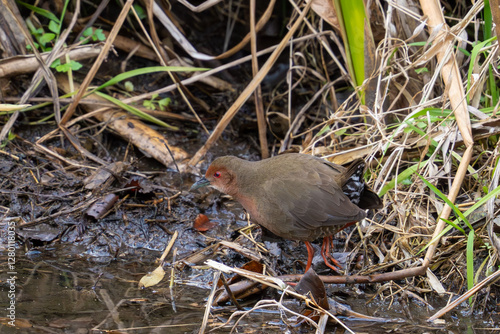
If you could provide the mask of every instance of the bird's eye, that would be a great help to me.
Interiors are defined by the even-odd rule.
[[[217,171],[218,172],[215,172],[213,176],[216,178],[220,178],[221,174],[221,173]]]

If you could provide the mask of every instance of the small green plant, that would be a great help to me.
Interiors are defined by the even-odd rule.
[[[48,19],[49,23],[47,27],[48,31],[46,31],[42,26],[37,28],[31,19],[27,17],[26,22],[27,26],[35,41],[34,44],[35,48],[43,52],[47,52],[51,51],[53,46],[59,37],[62,29],[62,21],[52,13],[44,9],[19,1],[17,2],[35,13]],[[83,66],[78,62],[67,58],[65,63],[63,64],[60,59],[56,59],[49,67],[56,69],[56,71],[65,73],[71,70],[78,70]],[[88,43],[89,40],[96,41],[102,41],[106,39],[102,29],[95,29],[90,27],[83,32],[83,37],[81,38],[82,44]],[[66,0],[64,6],[61,17],[64,17],[69,0]],[[30,50],[32,46],[26,46]]]
[[[79,70],[82,66],[82,64],[76,61],[72,60],[63,64],[60,59],[56,59],[50,66],[51,68],[55,68],[57,72],[65,73],[69,71],[70,69],[74,71]]]
[[[424,67],[423,68],[419,68],[415,69],[415,71],[417,74],[428,73],[429,73],[429,72],[428,68]]]
[[[15,134],[10,131],[9,131],[6,139],[0,144],[0,148],[3,149],[7,146],[7,144],[15,139]]]
[[[139,19],[143,20],[147,18],[147,14],[143,7],[137,4],[134,4],[133,7],[139,18]]]
[[[85,29],[82,34],[83,35],[80,39],[81,43],[84,44],[88,43],[90,39],[94,42],[101,41],[103,41],[107,38],[104,34],[102,29],[97,29],[92,27],[88,27],[90,28]]]
[[[171,66],[167,67],[159,66],[155,67],[151,67],[136,69],[119,74],[98,87],[95,88],[87,93],[88,94],[94,93],[102,97],[115,104],[121,108],[141,118],[142,119],[172,130],[178,130],[179,128],[168,124],[130,105],[128,105],[113,97],[107,94],[99,92],[106,87],[116,84],[120,82],[139,75],[144,75],[150,73],[169,71],[176,72],[183,72],[204,71],[209,69],[204,68],[186,67],[179,67]],[[168,100],[163,99],[162,105],[165,107]],[[157,96],[152,98],[153,101]]]
[[[171,101],[169,97],[158,100],[157,99],[159,95],[158,94],[154,94],[151,98],[152,99],[143,101],[143,106],[151,110],[156,110],[157,108],[163,111],[170,105]]]
[[[30,18],[26,19],[26,23],[31,33],[34,37],[36,41],[35,43],[35,47],[44,52],[52,50],[52,46],[59,36],[62,28],[62,21],[55,15],[49,11],[29,4],[21,1],[16,1],[21,5],[34,12],[35,13],[48,19],[49,23],[47,27],[50,32],[45,31],[44,27],[38,27],[38,29]],[[69,3],[69,0],[66,0],[60,17],[64,17],[67,7]]]
[[[31,19],[27,18],[26,21],[27,26],[35,40],[34,44],[37,49],[42,51],[47,52],[52,50],[53,41],[55,40],[56,36],[55,32],[46,32],[43,27],[36,28]],[[54,21],[51,20],[48,27],[50,31],[55,28]],[[31,46],[29,45],[26,47],[31,51]]]

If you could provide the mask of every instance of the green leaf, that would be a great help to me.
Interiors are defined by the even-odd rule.
[[[340,129],[334,132],[334,133],[336,136],[340,136],[344,135],[347,131],[347,129],[348,128],[344,127]],[[330,130],[330,128],[331,127],[327,126],[324,128]]]
[[[154,103],[152,101],[148,100],[144,100],[143,102],[143,106],[148,109],[153,110],[155,110],[156,109]]]
[[[458,47],[456,48],[465,55],[465,56],[470,57],[470,52],[468,50]]]
[[[51,68],[55,68],[60,65],[61,65],[61,61],[58,57],[58,59],[54,60],[52,64],[50,66]]]
[[[428,73],[430,71],[425,67],[423,68],[415,69],[415,72],[418,74],[424,73]]]
[[[446,222],[447,224],[451,226],[457,230],[461,232],[465,235],[466,234],[465,231],[460,225],[456,224],[457,221],[456,220],[452,221],[447,219],[442,218],[442,220]]]
[[[86,37],[92,36],[93,32],[93,27],[89,27],[85,29],[82,34],[85,38]]]
[[[500,194],[500,186],[499,186],[493,190],[486,195],[477,202],[464,213],[462,214],[466,217],[467,217],[476,210],[480,207],[484,205],[490,198],[495,197]],[[420,254],[422,252],[453,228],[451,225],[446,227],[443,231],[434,238],[424,247],[416,254]],[[457,220],[457,219],[452,223],[456,224]]]
[[[65,73],[69,71],[71,67],[69,63],[64,63],[66,64],[60,64],[55,67],[56,71],[61,73]]]
[[[91,37],[92,41],[103,41],[107,38],[106,37],[104,34],[102,29],[97,29],[92,27],[88,27],[90,28],[85,29],[80,40],[84,40],[89,37]]]
[[[80,69],[82,66],[79,62],[71,60],[70,61],[69,63],[61,64],[59,60],[59,62],[57,65],[53,65],[55,64],[57,60],[50,66],[56,69],[56,71],[60,72],[61,73],[65,73],[69,71],[70,69],[75,71]]]
[[[408,178],[401,181],[402,186],[403,185],[409,185],[413,184],[413,180],[412,182],[411,178]]]
[[[158,106],[159,105],[161,110],[163,110],[170,105],[171,101],[171,98],[167,97],[162,99],[158,102]]]
[[[316,137],[320,137],[324,134],[330,131],[331,129],[329,125],[327,124],[325,124],[321,130],[314,136]],[[343,129],[343,132],[342,130],[338,130],[335,134],[340,136],[341,135],[346,132],[346,129]],[[337,134],[337,132],[339,133],[341,134]]]
[[[73,71],[76,71],[82,68],[83,65],[80,63],[76,61],[72,60],[70,60],[70,66]]]
[[[139,18],[139,19],[143,20],[143,19],[147,18],[147,15],[144,9],[140,5],[136,4],[133,5],[133,6]]]
[[[54,21],[51,20],[49,23],[49,27],[48,25],[49,30],[58,35],[60,32],[60,28],[59,24]]]
[[[105,41],[106,39],[106,37],[104,33],[103,34],[103,29],[95,29],[93,36],[93,40],[96,41]]]
[[[340,0],[347,38],[346,50],[349,50],[349,57],[351,58],[354,71],[354,80],[359,87],[362,84],[365,78],[364,68],[365,64],[365,57],[364,53],[365,43],[365,36],[364,29],[366,17],[365,7],[363,0]]]
[[[11,130],[10,132],[9,130],[7,139],[10,141],[14,140],[16,137],[16,136]]]
[[[52,33],[45,33],[40,37],[39,41],[42,46],[44,46],[48,43],[55,39],[56,35]]]
[[[133,92],[134,90],[134,84],[130,81],[126,81],[124,84],[125,90],[129,92]]]

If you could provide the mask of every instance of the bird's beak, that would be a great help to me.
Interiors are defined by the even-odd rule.
[[[190,191],[192,191],[202,187],[209,186],[211,182],[204,177],[200,178],[198,181],[194,183],[190,189]]]

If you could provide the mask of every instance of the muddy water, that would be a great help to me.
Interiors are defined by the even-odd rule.
[[[138,282],[145,273],[155,268],[153,261],[157,253],[130,260],[117,260],[101,263],[80,258],[61,249],[48,248],[19,258],[16,264],[17,279],[15,283],[16,302],[15,311],[17,330],[7,326],[8,319],[2,319],[1,333],[96,333],[114,330],[126,333],[197,333],[202,321],[206,299],[209,294],[213,272],[206,268],[187,268],[175,272],[174,287],[169,287],[169,267],[165,279],[154,288],[138,289]],[[353,320],[346,321],[347,326],[358,333],[492,333],[494,315],[467,316],[465,308],[454,312],[438,326],[431,326],[425,320],[437,310],[412,302],[408,303],[401,299],[367,302],[367,295],[353,299],[352,287],[337,286],[329,288],[331,293],[345,297],[345,303],[351,306],[353,310],[364,314],[392,319],[385,323],[366,322]],[[312,327],[293,328],[295,319],[292,313],[282,312],[275,305],[251,313],[244,317],[237,316],[228,326],[220,327],[235,310],[231,305],[213,308],[207,329],[219,327],[215,332],[230,332],[238,318],[237,332],[252,333],[304,333],[315,332]],[[4,281],[7,272],[3,271],[0,295],[0,305],[8,305],[9,285]],[[281,304],[289,310],[298,311],[301,307],[297,301],[285,298]],[[271,291],[257,298],[269,300],[271,306],[273,298],[277,300],[280,296]],[[241,303],[247,311],[260,300],[254,298]],[[343,329],[337,325],[327,325],[328,332],[344,333]],[[444,301],[435,301],[437,308]],[[352,292],[346,295],[345,290]]]
[[[33,326],[27,333],[34,329],[40,332],[67,333],[85,333],[92,329],[100,331],[139,328],[133,333],[150,333],[153,329],[170,328],[169,332],[191,332],[199,326],[199,320],[203,315],[203,301],[208,291],[202,282],[196,286],[191,282],[178,278],[174,288],[170,290],[167,281],[153,289],[138,289],[138,280],[152,267],[142,264],[141,260],[131,261],[119,261],[103,264],[93,264],[87,261],[46,257],[37,256],[30,261],[24,260],[17,264],[18,279],[16,286],[16,322],[21,323],[21,327]],[[6,300],[6,291],[2,291],[1,301],[3,306]],[[7,329],[4,325],[2,332]]]

